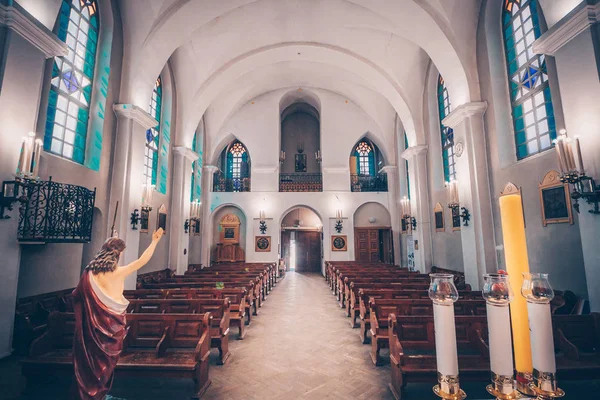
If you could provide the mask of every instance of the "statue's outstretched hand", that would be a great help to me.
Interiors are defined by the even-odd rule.
[[[160,228],[154,232],[152,236],[152,240],[155,242],[159,242],[162,237],[164,233],[163,229],[161,228]]]

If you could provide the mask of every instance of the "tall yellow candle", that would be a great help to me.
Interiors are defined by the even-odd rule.
[[[513,183],[508,183],[499,199],[506,266],[512,288],[521,288],[523,281],[523,272],[529,272],[528,258],[523,210],[520,190]],[[516,296],[510,304],[510,308],[515,364],[515,368],[517,372],[517,388],[524,393],[531,393],[527,385],[533,370],[528,320],[527,303],[523,296]]]

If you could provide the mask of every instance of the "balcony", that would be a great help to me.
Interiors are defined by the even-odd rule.
[[[322,173],[289,173],[287,174],[280,174],[279,185],[279,192],[322,192],[323,188],[322,181]]]
[[[382,174],[370,175],[359,175],[351,174],[351,192],[387,192],[388,190],[387,174],[381,173]]]
[[[250,192],[250,185],[251,181],[249,177],[232,178],[226,177],[222,172],[218,172],[214,174],[213,188],[213,192]]]

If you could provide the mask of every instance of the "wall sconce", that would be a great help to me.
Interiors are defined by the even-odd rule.
[[[132,230],[137,230],[137,224],[140,223],[143,232],[148,232],[149,215],[152,210],[151,206],[152,202],[153,194],[155,186],[148,183],[144,184],[143,183],[142,196],[141,215],[138,209],[136,209],[131,213],[130,218],[130,222],[132,226]]]
[[[450,182],[446,182],[445,186],[450,200],[448,204],[448,208],[452,210],[452,215],[458,215],[462,218],[463,226],[469,226],[469,222],[471,217],[469,210],[465,207],[460,207],[458,192],[458,181],[453,178]],[[459,209],[462,211],[459,213]]]
[[[408,228],[410,226],[412,230],[416,230],[417,224],[416,218],[411,215],[411,207],[410,200],[405,195],[401,201],[401,209],[403,225]]]
[[[27,202],[27,197],[25,196],[25,192],[24,188],[27,184],[27,180],[25,183],[22,179],[18,178],[12,181],[4,181],[2,184],[2,192],[0,192],[0,219],[8,219],[11,217],[5,214],[5,210],[12,211],[13,209],[13,203],[18,202],[24,203]]]
[[[186,219],[184,223],[184,233],[187,234],[189,233],[190,223],[190,219]]]
[[[336,211],[336,222],[334,226],[334,230],[335,229],[337,233],[341,233],[343,229],[343,216],[341,208]]]
[[[304,143],[305,142],[301,141],[297,143],[297,150],[299,154],[302,154],[304,151]]]
[[[315,153],[315,157],[317,162],[320,163],[322,162],[322,155],[320,150],[317,150]]]
[[[132,228],[132,230],[137,230],[137,224],[139,223],[140,217],[139,211],[138,209],[134,209],[134,210],[130,215],[130,221]]]
[[[282,163],[284,162],[286,158],[286,154],[285,151],[282,150],[280,151],[279,162]]]
[[[594,204],[594,208],[588,211],[593,214],[600,214],[600,186],[596,185],[594,179],[586,175],[580,148],[580,142],[578,136],[573,140],[567,137],[566,130],[562,129],[559,136],[554,142],[560,168],[561,175],[560,180],[573,186],[573,191],[569,194],[574,201],[573,207],[578,213],[580,212],[578,200],[581,198],[585,199],[588,204]]]
[[[184,227],[185,234],[193,232],[198,235],[200,228],[200,220],[201,208],[200,210],[201,203],[198,199],[190,203],[190,218],[185,220]]]
[[[264,235],[266,233],[267,229],[267,227],[265,219],[266,219],[264,210],[260,210],[259,215],[259,227],[260,233]]]

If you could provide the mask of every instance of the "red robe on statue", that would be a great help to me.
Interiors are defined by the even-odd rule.
[[[99,400],[103,399],[112,386],[114,371],[123,347],[123,342],[126,331],[126,318],[124,313],[119,313],[106,306],[100,299],[94,289],[90,271],[85,271],[82,276],[77,287],[73,292],[74,309],[76,320],[73,345],[73,359],[75,376],[76,380],[73,387],[73,398],[84,400]]]

